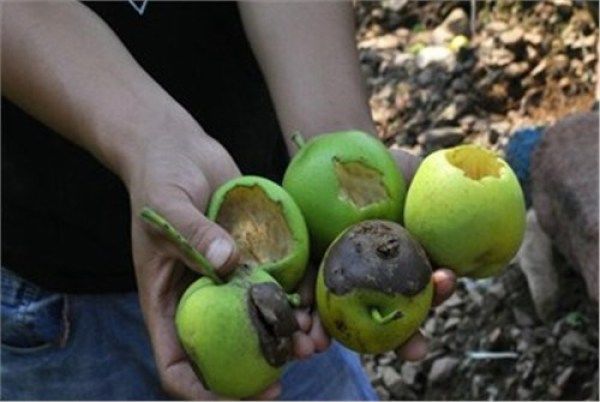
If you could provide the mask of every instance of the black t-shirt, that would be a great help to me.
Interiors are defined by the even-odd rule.
[[[2,97],[2,265],[48,289],[67,292],[101,292],[129,290],[135,288],[131,253],[130,208],[126,189],[119,179],[105,168],[86,151],[70,143],[26,114]],[[257,174],[279,181],[288,159],[284,144],[264,81],[244,35],[236,4],[225,2],[149,2],[142,16],[127,1],[87,3],[116,33],[143,68],[197,119],[203,128],[226,148],[244,174]]]

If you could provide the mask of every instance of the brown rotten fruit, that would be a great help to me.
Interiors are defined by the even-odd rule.
[[[418,328],[427,315],[433,297],[432,269],[423,249],[401,225],[389,221],[371,220],[359,223],[347,229],[328,248],[319,270],[316,289],[318,312],[328,333],[345,345],[361,353],[379,353],[394,349],[403,344]]]

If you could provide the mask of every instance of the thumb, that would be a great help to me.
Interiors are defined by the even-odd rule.
[[[229,233],[220,226],[214,222],[205,217],[190,201],[178,203],[180,204],[166,213],[165,218],[186,238],[189,243],[207,259],[216,270],[219,276],[225,276],[234,269],[238,259],[238,254],[235,242]],[[189,267],[201,273],[201,267],[182,252],[178,247],[175,255]]]

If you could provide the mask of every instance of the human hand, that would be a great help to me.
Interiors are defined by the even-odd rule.
[[[456,284],[456,276],[451,270],[444,268],[439,268],[434,271],[432,276],[434,287],[434,294],[432,306],[436,306],[444,302],[454,292]],[[417,332],[404,344],[396,351],[398,357],[407,360],[415,361],[424,358],[427,353],[427,340],[421,332]],[[404,177],[407,188],[407,190],[421,161],[419,157],[398,149],[391,149],[390,151]]]
[[[201,253],[210,261],[221,278],[236,268],[237,255],[234,241],[226,231],[203,215],[205,209],[212,193],[219,185],[239,175],[239,170],[227,152],[217,143],[205,134],[197,124],[188,124],[183,128],[178,123],[159,132],[146,134],[146,139],[136,155],[137,160],[129,164],[132,168],[125,180],[129,189],[132,208],[132,235],[133,255],[141,305],[150,337],[161,382],[167,392],[177,398],[199,400],[220,398],[204,388],[194,372],[185,352],[179,343],[174,322],[177,304],[183,292],[199,275],[187,267],[199,269],[194,263],[161,233],[139,219],[139,213],[146,206],[150,206],[165,218]],[[254,399],[273,399],[280,393],[280,384],[274,384]]]

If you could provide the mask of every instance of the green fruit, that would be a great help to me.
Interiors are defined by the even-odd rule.
[[[435,152],[426,158],[419,167],[408,191],[404,215],[406,228],[419,241],[435,264],[453,269],[457,274],[478,278],[490,276],[499,273],[518,251],[523,237],[525,226],[525,204],[521,188],[515,175],[508,165],[493,152],[473,145],[466,145]]]
[[[290,195],[282,187],[271,181],[257,176],[244,176],[229,181],[223,185],[213,194],[206,215],[219,224],[233,236],[240,254],[239,264],[250,267],[257,267],[269,273],[288,291],[294,289],[304,274],[308,259],[309,251],[308,232],[302,213]]]
[[[180,341],[191,360],[196,373],[207,388],[219,395],[236,398],[246,398],[258,394],[280,377],[283,365],[291,355],[292,349],[291,336],[297,327],[293,312],[287,301],[286,295],[274,279],[264,271],[240,268],[228,283],[219,285],[206,277],[199,279],[188,288],[182,297],[178,306],[175,322]]]
[[[376,218],[401,221],[405,194],[405,184],[393,158],[384,145],[376,138],[365,133],[356,131],[347,131],[321,135],[312,139],[302,146],[287,168],[283,181],[283,186],[294,199],[302,211],[309,229],[314,255],[319,257],[333,240],[346,228],[363,220]]]
[[[380,353],[394,349],[401,345],[417,330],[429,311],[433,295],[432,270],[424,251],[399,224],[389,221],[371,220],[359,223],[347,229],[332,243],[326,253],[318,273],[316,289],[317,306],[322,323],[329,334],[348,347],[361,353]]]

